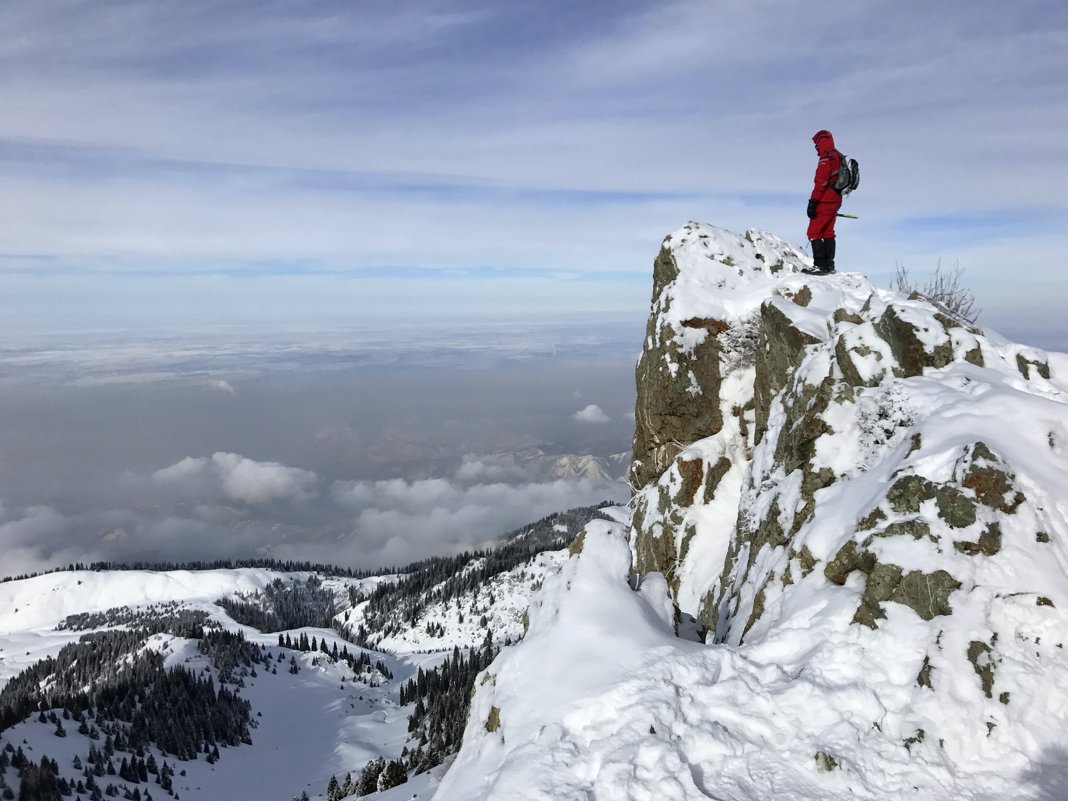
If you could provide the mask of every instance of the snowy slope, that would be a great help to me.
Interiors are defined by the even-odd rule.
[[[537,555],[528,562],[491,578],[476,591],[468,592],[453,600],[431,603],[424,607],[417,619],[398,632],[374,637],[373,642],[377,648],[396,653],[410,653],[480,646],[489,629],[498,641],[517,640],[523,635],[523,618],[531,596],[542,584],[547,576],[557,572],[566,557],[566,551],[548,551]],[[356,607],[348,620],[351,627],[356,628],[363,622],[362,608],[365,604]],[[442,634],[432,634],[436,625],[442,627]],[[477,562],[472,562],[470,569],[477,567]]]
[[[175,789],[183,799],[288,799],[307,792],[311,798],[322,798],[331,776],[357,778],[366,763],[380,756],[394,760],[409,745],[408,718],[413,706],[398,706],[398,689],[421,669],[436,668],[455,647],[481,646],[489,628],[499,641],[522,636],[524,615],[531,593],[562,564],[566,552],[544,551],[449,602],[427,604],[418,621],[405,621],[381,643],[385,651],[369,651],[372,663],[382,661],[394,677],[387,681],[375,672],[370,685],[344,664],[318,654],[278,648],[279,633],[265,634],[234,621],[215,601],[221,598],[253,598],[274,580],[305,582],[311,574],[262,569],[146,571],[65,571],[0,584],[0,687],[27,667],[57,653],[87,632],[131,626],[129,614],[147,614],[149,620],[184,611],[202,613],[214,624],[284,657],[275,674],[260,669],[256,677],[246,676],[240,694],[251,702],[257,726],[252,732],[253,744],[223,750],[221,761],[170,762],[186,774],[174,776]],[[76,754],[84,760],[92,742],[68,724],[66,738],[55,737],[54,724],[38,722],[35,715],[0,734],[0,743],[22,744],[27,758],[36,761],[46,755],[57,760],[67,779],[78,774],[70,765]],[[338,625],[360,621],[359,603],[354,609],[349,601],[401,576],[378,576],[362,579],[326,576],[321,585],[335,595]],[[150,645],[165,655],[167,667],[182,666],[217,676],[211,662],[196,650],[196,642],[165,634],[151,636]],[[437,768],[396,790],[384,792],[382,798],[429,798],[438,782]],[[301,635],[357,654],[361,650],[331,629],[303,628],[281,632],[296,641]],[[62,626],[67,616],[103,613],[87,628]],[[567,536],[573,524],[553,523],[553,515],[542,525],[554,536]],[[516,542],[547,535],[536,526],[516,537]],[[484,557],[467,562],[460,575],[481,569]],[[288,672],[289,658],[294,656],[301,668],[298,674]],[[434,637],[426,633],[430,623],[442,628]],[[11,770],[6,780],[19,788]],[[166,755],[152,750],[161,765]],[[125,786],[115,776],[106,781]]]
[[[57,653],[67,643],[76,641],[84,631],[57,631],[56,627],[68,616],[81,613],[104,612],[113,608],[143,609],[156,604],[180,603],[181,608],[206,612],[210,618],[232,629],[256,634],[254,629],[236,624],[214,603],[217,599],[260,591],[276,578],[306,580],[308,573],[288,573],[256,568],[244,568],[235,570],[175,571],[64,571],[0,584],[0,685],[31,664]],[[368,589],[386,578],[373,577],[368,579],[327,579],[327,585],[335,588],[339,602],[347,598],[347,588]]]
[[[504,536],[492,550],[409,566],[411,572],[377,594],[364,593],[365,600],[337,617],[338,623],[358,641],[374,648],[403,653],[480,647],[489,631],[498,644],[518,640],[524,632],[524,616],[531,594],[539,588],[547,576],[557,571],[566,555],[566,547],[579,533],[589,519],[612,513],[613,507],[580,507],[553,514]]]
[[[359,771],[371,758],[399,756],[407,737],[407,709],[397,706],[397,688],[421,667],[430,667],[440,661],[440,655],[395,656],[373,652],[373,661],[382,660],[394,675],[393,681],[377,682],[375,687],[357,680],[346,664],[325,659],[321,654],[278,649],[278,633],[265,634],[234,622],[213,601],[262,589],[275,578],[306,580],[308,574],[256,569],[154,572],[148,571],[60,572],[0,585],[0,685],[30,664],[57,653],[67,643],[76,641],[86,632],[55,629],[70,614],[124,608],[159,609],[152,604],[175,603],[167,608],[203,611],[224,628],[242,632],[250,642],[261,643],[274,653],[296,658],[302,669],[295,675],[283,669],[274,674],[261,670],[256,678],[246,678],[240,694],[251,702],[257,726],[252,733],[253,745],[224,749],[221,760],[213,766],[204,760],[171,763],[186,774],[174,777],[175,790],[185,799],[288,799],[306,791],[314,798],[323,794],[330,776]],[[60,762],[63,776],[77,774],[69,765],[76,753],[84,758],[91,742],[68,725],[66,738],[54,737],[54,727],[31,718],[0,734],[0,741],[21,744],[31,761],[46,755]],[[166,666],[180,665],[216,674],[210,662],[195,650],[195,642],[158,634],[149,643],[166,655]],[[331,629],[307,628],[287,631],[295,639],[303,633],[334,646],[360,652]],[[323,586],[334,588],[340,602],[348,597],[348,588],[365,589],[383,579],[327,578]],[[165,756],[154,752],[161,765]],[[7,781],[18,783],[9,772]]]
[[[591,522],[575,554],[534,599],[524,642],[504,651],[479,680],[461,754],[434,797],[439,801],[486,799],[719,799],[723,801],[862,799],[1068,799],[1068,654],[1068,502],[1068,358],[1006,341],[923,301],[878,289],[857,273],[814,279],[797,274],[807,260],[783,241],[755,231],[743,237],[693,222],[668,237],[657,263],[652,315],[639,375],[634,477],[640,480],[631,523]]]

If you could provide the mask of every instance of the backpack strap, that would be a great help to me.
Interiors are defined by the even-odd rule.
[[[833,153],[839,158],[839,166],[832,172],[832,176],[827,185],[830,188],[834,189],[840,195],[842,195],[842,191],[837,189],[835,185],[838,179],[838,175],[842,164],[845,160],[845,156],[835,148],[827,150],[828,154]]]

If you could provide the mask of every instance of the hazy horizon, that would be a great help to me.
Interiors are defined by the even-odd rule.
[[[604,500],[625,500],[629,491],[621,482],[575,476],[559,478],[547,474],[549,459],[532,458],[534,448],[548,454],[606,457],[629,450],[633,405],[633,364],[640,345],[641,329],[542,325],[399,332],[322,332],[253,337],[111,338],[39,348],[0,348],[0,545],[5,575],[91,560],[176,560],[278,556],[369,568],[475,547],[552,512]]]

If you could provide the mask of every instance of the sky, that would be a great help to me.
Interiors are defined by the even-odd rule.
[[[1059,2],[771,2],[294,2],[70,3],[63,0],[11,0],[0,8],[0,329],[14,332],[284,324],[607,316],[640,320],[647,310],[650,266],[663,236],[693,218],[739,231],[755,226],[804,243],[804,209],[816,160],[810,135],[826,127],[862,166],[862,185],[843,210],[862,219],[840,221],[838,263],[887,285],[897,262],[921,277],[939,264],[962,266],[990,325],[1040,338],[1061,323],[1068,213],[1068,8]]]
[[[271,554],[372,567],[470,547],[555,510],[627,494],[619,482],[551,474],[549,455],[605,456],[629,450],[634,366],[649,309],[651,266],[664,236],[693,219],[741,232],[755,227],[804,244],[806,203],[816,162],[810,136],[825,127],[862,166],[862,181],[838,227],[838,265],[888,287],[899,263],[920,282],[937,267],[962,268],[987,326],[1032,345],[1068,351],[1068,280],[1068,6],[1058,2],[690,2],[305,2],[260,0],[159,2],[7,0],[0,10],[0,575],[83,559],[182,559]]]

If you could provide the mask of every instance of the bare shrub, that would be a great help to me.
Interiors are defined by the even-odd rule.
[[[940,259],[934,273],[922,287],[913,279],[904,265],[900,263],[895,263],[896,273],[890,288],[906,294],[916,294],[937,305],[956,316],[970,323],[975,323],[981,312],[981,308],[977,306],[974,293],[962,284],[963,269],[956,263],[951,271],[943,271]]]

